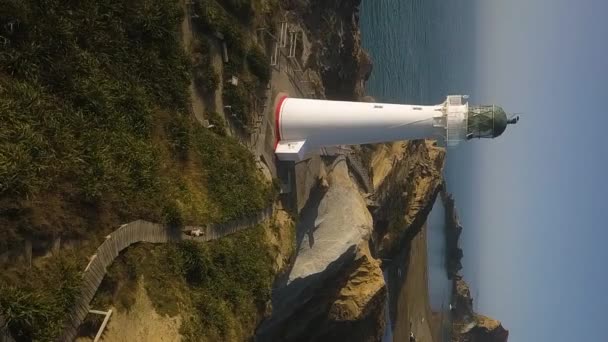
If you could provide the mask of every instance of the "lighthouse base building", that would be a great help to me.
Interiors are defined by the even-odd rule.
[[[448,147],[454,146],[464,140],[475,138],[494,138],[502,134],[508,124],[516,123],[518,118],[509,119],[501,107],[492,105],[480,106],[468,106],[467,96],[454,95],[448,96],[445,102],[437,105],[425,106],[379,103],[334,101],[294,98],[281,95],[276,99],[275,112],[275,154],[280,161],[298,161],[304,159],[308,153],[316,151],[323,147],[366,144],[417,139],[437,139],[445,142]]]

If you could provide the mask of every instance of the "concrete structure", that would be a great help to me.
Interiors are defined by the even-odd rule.
[[[353,145],[417,139],[435,139],[443,141],[449,146],[456,146],[460,141],[475,138],[494,138],[502,134],[508,124],[516,123],[518,118],[508,119],[503,109],[497,106],[469,106],[466,96],[448,96],[445,102],[437,105],[425,106],[359,102],[333,101],[310,99],[291,98],[284,94],[280,94],[275,102],[275,153],[280,161],[298,161],[304,159],[307,153],[313,152],[323,147],[342,145]]]

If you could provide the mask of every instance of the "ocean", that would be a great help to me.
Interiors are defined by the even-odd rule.
[[[381,101],[393,101],[403,103],[434,104],[442,102],[449,93],[455,94],[466,93],[472,88],[474,29],[474,7],[473,0],[362,0],[360,18],[363,46],[370,54],[375,66],[367,85],[367,93]]]
[[[452,94],[470,94],[474,82],[475,0],[363,0],[361,5],[360,20],[363,46],[369,52],[374,64],[373,72],[366,85],[366,92],[380,102],[388,102],[412,104],[437,104],[443,102],[446,96]],[[451,286],[447,278],[444,261],[445,253],[445,241],[443,231],[443,206],[438,202],[429,216],[428,232],[429,295],[432,309],[439,312],[447,310]],[[450,151],[446,168],[446,176],[449,185],[457,170],[463,168],[458,151]],[[388,331],[385,341],[392,340]]]

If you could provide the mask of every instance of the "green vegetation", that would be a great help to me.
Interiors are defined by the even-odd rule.
[[[270,80],[270,68],[269,59],[264,52],[260,46],[256,45],[252,45],[250,49],[247,54],[247,60],[249,68],[262,84],[267,84]]]
[[[227,0],[223,2],[226,9],[232,13],[232,14],[243,22],[250,23],[253,18],[255,14],[252,0]]]
[[[46,237],[50,234],[86,234],[87,224],[82,224],[81,215],[92,215],[85,222],[94,222],[99,210],[112,211],[122,221],[138,218],[162,221],[167,203],[174,203],[185,222],[225,221],[264,208],[270,189],[256,174],[252,156],[234,140],[195,127],[187,111],[190,66],[178,39],[181,11],[178,1],[150,0],[89,0],[77,2],[53,1],[48,2],[1,0],[0,28],[11,21],[15,28],[12,33],[2,32],[9,40],[0,52],[0,106],[3,122],[0,128],[0,203],[11,203],[13,216],[1,222],[5,227],[0,234],[0,251],[18,243],[24,237]],[[62,207],[75,207],[73,217],[54,218],[58,211],[31,208],[26,198],[45,198],[50,196]],[[38,225],[34,222],[53,222],[61,219],[61,226]],[[229,199],[239,197],[241,203],[234,206]],[[32,220],[33,211],[44,217]],[[252,198],[250,203],[242,203],[244,198]],[[218,186],[218,179],[228,182]]]
[[[103,291],[99,292],[95,300],[96,305],[107,305],[110,299],[115,303],[121,303],[123,309],[128,309],[133,302],[139,276],[143,276],[144,286],[158,313],[173,316],[181,313],[183,320],[181,332],[186,341],[217,340],[242,340],[248,337],[244,331],[252,331],[269,298],[271,285],[274,273],[268,248],[264,240],[264,226],[259,226],[210,243],[183,242],[176,244],[155,246],[144,244],[131,248],[114,263],[102,285]]]
[[[165,131],[167,135],[168,141],[174,154],[182,160],[186,160],[187,159],[191,144],[191,138],[189,117],[182,115],[176,117],[165,124]]]
[[[275,195],[272,187],[261,180],[261,176],[257,171],[254,159],[250,153],[245,153],[246,149],[232,139],[224,138],[199,126],[194,128],[194,142],[205,172],[207,189],[210,196],[219,207],[223,219],[234,219],[253,215],[270,203]]]
[[[207,112],[206,116],[210,124],[214,126],[211,129],[212,131],[221,136],[226,136],[226,130],[227,132],[226,126],[224,122],[224,120],[221,115],[216,112]]]
[[[4,316],[8,323],[8,327],[13,337],[19,341],[51,341],[62,332],[64,315],[70,310],[79,292],[81,270],[82,266],[75,263],[67,256],[49,258],[43,267],[34,266],[30,269],[21,271],[17,274],[11,275],[16,279],[8,279],[8,274],[0,274],[0,314]],[[19,286],[13,284],[18,282]]]
[[[181,14],[178,3],[156,0],[121,1],[117,0],[67,2],[63,1],[31,1],[3,0],[0,26],[13,21],[15,29],[12,34],[2,33],[10,40],[0,53],[0,111],[4,120],[0,130],[0,195],[2,199],[18,202],[27,197],[61,193],[60,189],[70,189],[69,200],[97,205],[102,202],[124,202],[117,208],[124,208],[123,213],[150,216],[153,211],[160,212],[167,186],[162,177],[160,144],[151,144],[160,120],[159,111],[171,111],[172,117],[181,118],[186,112],[188,98],[189,66],[177,35]],[[44,234],[38,227],[29,227],[29,232]],[[1,236],[0,240],[4,244],[9,236]]]
[[[213,64],[211,58],[211,49],[209,41],[205,38],[203,38],[194,42],[192,51],[193,55],[193,71],[195,84],[201,93],[208,95],[213,95],[218,87],[220,80],[218,73]]]
[[[194,223],[221,222],[250,215],[267,206],[273,195],[272,189],[257,171],[252,155],[234,139],[200,127],[189,115],[188,88],[192,67],[180,43],[179,31],[182,15],[179,2],[162,0],[94,0],[70,1],[0,0],[0,35],[8,40],[0,50],[0,196],[0,252],[21,246],[24,240],[45,240],[54,237],[95,239],[122,223],[141,218],[177,226]],[[9,320],[12,334],[25,340],[52,340],[57,334],[73,299],[83,265],[75,265],[68,260],[84,260],[79,256],[69,254],[59,259],[53,258],[29,271],[12,270],[0,276],[0,310]],[[131,264],[131,273],[138,267]]]
[[[236,86],[228,85],[224,88],[223,94],[223,100],[224,104],[230,106],[228,113],[234,115],[241,123],[247,124],[251,116],[251,111],[252,93],[251,95],[244,84],[240,83]]]
[[[236,55],[243,56],[247,48],[246,32],[244,30],[241,23],[223,8],[219,3],[214,0],[199,0],[195,2],[194,11],[199,16],[195,19],[195,23],[201,28],[203,32],[214,34],[219,32],[223,35],[230,50]]]
[[[226,79],[235,75],[239,80],[238,86],[228,85],[224,87],[222,96],[225,105],[231,105],[231,112],[242,125],[250,125],[254,118],[254,109],[251,105],[255,102],[255,97],[260,95],[270,80],[271,70],[268,57],[261,46],[256,43],[249,43],[254,41],[251,36],[250,28],[242,23],[244,13],[253,13],[256,6],[262,8],[262,13],[268,14],[271,7],[268,1],[233,0],[222,3],[224,7],[215,0],[200,0],[195,3],[194,11],[199,15],[195,22],[203,34],[214,35],[219,32],[224,38],[228,48],[229,62],[225,64],[223,73]],[[255,17],[247,14],[248,19]],[[249,19],[246,24],[253,24]],[[210,79],[207,75],[203,79]],[[205,50],[203,45],[201,50]]]

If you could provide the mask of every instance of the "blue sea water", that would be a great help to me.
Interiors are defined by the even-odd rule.
[[[473,85],[474,75],[475,0],[362,0],[360,18],[363,46],[371,55],[374,65],[372,74],[366,85],[367,94],[375,97],[377,101],[414,104],[435,104],[443,102],[448,94],[470,94]],[[436,204],[428,220],[429,285],[431,308],[436,311],[445,311],[448,306],[451,285],[447,279],[444,262],[445,252],[445,242],[443,234],[443,207]],[[458,168],[459,161],[464,161],[464,154],[461,158],[458,151],[450,151],[446,175],[449,184],[452,178],[449,173],[451,169]],[[392,340],[389,330],[384,341]]]
[[[404,103],[433,104],[442,102],[449,93],[467,93],[471,87],[473,64],[474,21],[473,0],[363,0],[361,6],[360,24],[362,35],[363,46],[370,54],[375,66],[367,85],[367,93],[380,101],[392,101]]]

